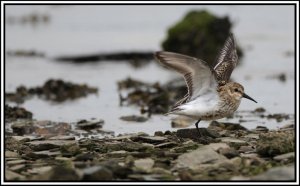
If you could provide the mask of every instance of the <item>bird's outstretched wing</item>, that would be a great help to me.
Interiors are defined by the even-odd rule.
[[[236,66],[238,62],[238,57],[236,49],[235,38],[234,40],[233,34],[230,34],[230,35],[225,42],[224,46],[223,47],[220,51],[216,59],[216,64],[214,68],[216,78],[219,84],[220,83],[226,83],[228,82],[232,72]]]
[[[199,59],[179,54],[170,52],[156,52],[155,57],[159,63],[160,63],[164,66],[168,67],[180,73],[184,78],[187,85],[188,90],[188,94],[183,98],[185,100],[178,101],[181,103],[175,105],[179,105],[187,101],[206,93],[210,91],[216,90],[217,84],[213,71],[208,65],[207,63]]]

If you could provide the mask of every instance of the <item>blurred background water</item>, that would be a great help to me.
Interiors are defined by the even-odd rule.
[[[6,19],[5,32],[5,51],[32,50],[45,53],[46,57],[26,57],[6,55],[5,60],[5,92],[14,92],[15,88],[21,85],[28,87],[41,86],[50,78],[57,78],[76,83],[85,83],[91,86],[100,88],[98,95],[92,95],[77,100],[56,104],[35,97],[26,101],[21,106],[32,112],[35,119],[71,122],[75,122],[81,119],[100,118],[105,119],[104,129],[115,131],[116,134],[142,131],[152,134],[156,131],[172,130],[170,118],[162,115],[154,115],[144,123],[133,123],[120,120],[120,116],[135,114],[139,116],[140,110],[136,107],[120,107],[117,86],[117,82],[128,77],[152,83],[157,82],[164,83],[179,76],[175,73],[162,68],[153,61],[141,68],[135,68],[126,62],[106,62],[79,64],[56,62],[54,58],[63,55],[79,55],[110,52],[151,51],[161,50],[160,44],[166,36],[167,29],[181,19],[188,11],[205,9],[218,16],[228,15],[234,24],[232,31],[235,35],[237,42],[244,50],[244,56],[241,63],[231,75],[234,80],[244,85],[246,93],[259,102],[256,104],[244,98],[236,114],[243,115],[250,120],[241,124],[250,129],[262,124],[270,129],[278,128],[289,121],[280,122],[249,116],[249,112],[259,107],[264,107],[269,114],[277,113],[294,114],[295,95],[294,90],[295,79],[294,48],[294,6],[274,5],[246,5],[242,6],[232,5],[228,6],[220,5],[201,5],[177,6],[173,5],[161,6],[111,6],[107,5],[79,6],[72,5],[68,6],[6,5],[5,10]],[[29,14],[37,14],[46,15],[45,22],[33,24],[25,23],[18,23],[14,21]],[[276,77],[283,73],[286,77],[286,81],[281,81]],[[239,120],[225,118],[220,120],[234,122]],[[202,122],[202,126],[207,126],[209,122]]]

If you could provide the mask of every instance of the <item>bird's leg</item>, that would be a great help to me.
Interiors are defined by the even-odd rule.
[[[198,125],[201,120],[200,118],[195,124],[196,127],[200,137],[202,137],[203,136],[200,131],[198,127]]]

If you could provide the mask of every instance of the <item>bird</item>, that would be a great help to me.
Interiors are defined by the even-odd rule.
[[[154,57],[158,63],[165,67],[176,71],[183,76],[187,87],[187,92],[185,96],[176,103],[166,115],[172,114],[184,116],[197,120],[195,125],[200,136],[203,136],[198,127],[199,122],[203,120],[207,121],[220,119],[232,115],[239,107],[242,98],[245,98],[257,103],[255,100],[246,94],[242,85],[236,82],[231,81],[230,77],[234,69],[238,63],[238,58],[235,39],[232,33],[230,33],[223,46],[218,53],[214,63],[211,67],[208,63],[203,60],[177,53],[164,51],[159,51],[154,53]]]

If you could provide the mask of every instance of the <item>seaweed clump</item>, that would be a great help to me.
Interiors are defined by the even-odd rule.
[[[228,16],[222,17],[218,17],[204,10],[199,11],[192,11],[188,13],[184,18],[173,26],[169,28],[167,37],[165,41],[163,41],[162,46],[163,50],[168,51],[180,53],[188,55],[202,59],[210,63],[214,62],[216,56],[219,50],[223,46],[224,42],[230,33],[231,28],[232,24]],[[240,58],[242,54],[241,49],[237,46],[237,51]]]

